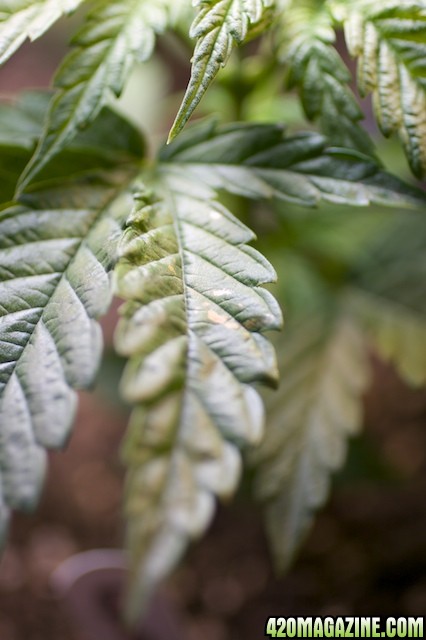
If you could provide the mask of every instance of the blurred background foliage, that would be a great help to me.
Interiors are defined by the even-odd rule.
[[[426,608],[426,513],[424,505],[426,482],[426,365],[425,278],[426,218],[417,212],[323,205],[312,211],[284,203],[249,205],[235,198],[231,208],[257,232],[259,249],[276,267],[279,283],[272,288],[284,308],[286,331],[276,338],[283,381],[277,394],[265,393],[271,421],[261,450],[247,454],[251,465],[234,505],[221,507],[207,537],[190,551],[182,566],[163,589],[169,605],[178,617],[176,636],[194,640],[254,640],[262,636],[267,615],[422,615]],[[107,350],[94,395],[83,394],[74,438],[65,453],[51,453],[51,469],[41,508],[34,517],[16,516],[11,541],[0,565],[0,640],[78,640],[87,637],[79,624],[70,625],[66,607],[57,608],[50,582],[51,572],[76,552],[99,547],[120,547],[122,532],[120,508],[122,471],[117,453],[128,415],[116,392],[123,364],[112,350],[112,334],[116,319],[116,306],[103,322]],[[284,94],[285,71],[273,57],[273,43],[266,37],[260,46],[256,40],[235,54],[199,106],[198,117],[212,115],[224,122],[235,120],[282,122],[292,131],[308,128],[296,93]],[[152,61],[136,69],[117,107],[143,129],[152,151],[162,144],[175,114],[188,74],[191,45],[183,28],[163,38]],[[60,23],[42,41],[26,46],[0,70],[1,98],[11,100],[19,90],[48,85],[77,17]],[[362,101],[366,127],[377,142],[377,153],[388,169],[410,182],[409,169],[398,141],[379,138],[368,101]],[[312,513],[328,496],[329,472],[338,470],[330,500],[318,516],[298,557],[284,575],[276,575],[264,537],[261,507],[250,498],[253,494],[266,502],[269,533],[278,563],[286,568],[302,534],[308,534]],[[346,441],[351,436],[346,464]]]

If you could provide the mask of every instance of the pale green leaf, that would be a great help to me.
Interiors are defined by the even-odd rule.
[[[75,11],[85,0],[0,0],[0,64],[4,63],[27,39],[34,40],[43,35],[61,16]]]
[[[267,531],[278,569],[286,568],[310,527],[315,511],[324,503],[329,491],[330,474],[342,466],[346,457],[347,438],[357,433],[362,424],[362,395],[368,383],[369,373],[367,356],[362,335],[356,325],[345,314],[334,319],[319,313],[315,319],[300,319],[287,333],[281,343],[279,352],[282,363],[283,378],[278,392],[267,400],[267,421],[263,443],[251,454],[251,461],[255,466],[255,492],[258,499],[264,503]]]
[[[196,127],[163,150],[160,156],[165,171],[176,176],[188,175],[213,187],[251,198],[278,198],[306,206],[316,206],[321,199],[330,202],[363,206],[373,203],[396,207],[424,207],[426,202],[425,194],[387,173],[372,159],[358,152],[328,146],[327,140],[317,133],[300,133],[286,137],[284,129],[278,125],[238,124],[218,126],[210,122]]]
[[[68,437],[76,409],[76,390],[92,384],[101,357],[102,337],[96,318],[106,312],[112,296],[109,273],[116,260],[116,248],[123,220],[127,214],[129,196],[116,197],[133,178],[139,159],[132,154],[139,136],[132,128],[132,142],[126,146],[123,135],[121,149],[115,148],[116,164],[103,149],[102,127],[95,124],[81,139],[83,153],[72,150],[72,164],[67,154],[58,156],[51,174],[23,199],[25,206],[14,204],[0,212],[0,531],[4,534],[10,509],[31,509],[38,499],[46,464],[46,449],[63,446]],[[128,131],[128,124],[114,116],[112,121],[104,112],[107,121]],[[74,175],[69,171],[74,162]],[[96,129],[100,137],[97,145]]]
[[[55,78],[56,95],[52,99],[48,113],[46,129],[32,159],[21,178],[21,189],[25,188],[51,159],[74,138],[80,129],[84,127],[95,118],[103,106],[114,96],[119,96],[135,62],[147,60],[152,53],[155,42],[155,34],[164,30],[168,22],[169,13],[167,0],[115,0],[107,3],[103,0],[97,2],[87,18],[83,26],[73,39],[74,49],[64,60]]]
[[[183,128],[193,113],[207,89],[221,68],[226,65],[234,45],[241,45],[246,38],[251,28],[260,22],[266,10],[274,5],[274,0],[193,0],[193,4],[200,9],[190,29],[190,36],[197,40],[192,61],[191,77],[184,98],[169,135],[169,141],[176,137]]]
[[[253,233],[216,201],[211,190],[189,180],[168,178],[166,190],[159,199],[143,195],[131,218],[121,244],[122,259],[116,269],[117,293],[128,301],[124,306],[116,337],[117,351],[129,358],[122,385],[125,398],[137,406],[133,414],[124,450],[124,458],[128,471],[126,496],[127,534],[133,569],[128,617],[134,618],[154,586],[171,570],[190,539],[204,532],[213,514],[215,496],[228,497],[235,489],[240,473],[239,446],[258,442],[262,433],[263,411],[260,398],[250,384],[257,382],[275,384],[278,376],[273,348],[262,334],[266,329],[278,329],[281,324],[281,312],[271,294],[259,286],[276,278],[274,270],[258,252],[246,244],[255,238]]]

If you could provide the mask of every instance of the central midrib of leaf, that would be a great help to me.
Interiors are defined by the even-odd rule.
[[[167,197],[171,204],[173,215],[173,226],[178,243],[178,253],[181,263],[183,295],[183,302],[185,307],[186,327],[186,335],[187,341],[185,359],[185,369],[186,373],[182,388],[182,400],[177,424],[175,434],[175,439],[177,446],[170,446],[169,451],[170,463],[168,473],[164,479],[164,487],[169,486],[170,481],[173,477],[180,453],[181,435],[181,427],[186,408],[188,389],[187,379],[189,379],[190,361],[189,357],[191,336],[190,331],[188,312],[188,294],[185,271],[186,267],[185,263],[182,237],[180,225],[177,214],[175,215],[177,208],[172,190],[167,189]],[[161,492],[160,499],[164,497],[167,502],[167,494],[165,497]]]
[[[228,27],[227,22],[230,10],[234,1],[235,0],[228,0],[223,19],[219,27],[215,26],[212,30],[216,30],[210,55],[206,56],[206,55],[203,56],[204,60],[202,68],[202,73],[200,73],[198,81],[194,86],[189,96],[187,96],[186,102],[189,102],[194,99],[198,91],[199,87],[203,85],[205,79],[204,74],[209,65],[212,57],[220,58],[220,53],[218,57],[215,50],[220,37],[224,30],[228,39],[231,35],[228,31]],[[197,47],[195,51],[197,53]]]
[[[191,323],[188,287],[186,274],[185,245],[179,217],[176,213],[178,208],[173,190],[168,188],[166,197],[170,203],[173,214],[173,225],[178,244],[178,254],[180,259],[182,274],[183,302],[185,308],[186,326],[186,335],[187,343],[185,367],[186,373],[182,389],[183,395],[176,437],[178,444],[180,440],[180,426],[182,425],[186,410],[186,405],[188,401],[188,392],[190,389],[192,380],[191,371],[191,360],[190,356],[191,348],[191,344],[194,338],[194,334],[191,328]],[[191,390],[196,396],[200,403],[204,405],[202,396],[194,389]],[[179,448],[175,447],[172,451],[172,459],[179,455]],[[173,475],[173,469],[171,464],[169,477]],[[223,361],[229,371],[234,374],[225,361]],[[205,343],[204,344],[210,351],[210,347]],[[200,256],[203,260],[205,256]],[[208,411],[207,407],[203,407]]]

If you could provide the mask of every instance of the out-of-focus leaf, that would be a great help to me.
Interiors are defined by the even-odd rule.
[[[351,300],[353,311],[362,318],[377,350],[382,357],[393,362],[398,371],[407,382],[414,385],[422,385],[426,383],[426,223],[423,217],[411,216],[406,219],[399,220],[371,249],[370,254],[358,267],[354,282],[355,290]]]
[[[251,461],[255,466],[255,493],[265,506],[267,532],[278,569],[282,570],[287,567],[293,555],[309,529],[316,509],[323,504],[328,494],[331,473],[344,465],[348,436],[355,434],[362,425],[362,395],[368,383],[368,364],[363,337],[358,328],[346,315],[339,315],[335,318],[319,313],[316,318],[302,319],[286,333],[278,348],[283,378],[278,392],[267,399],[267,423],[263,443],[251,454]]]
[[[332,144],[358,150],[369,155],[373,155],[374,145],[368,134],[358,123],[365,117],[350,87],[351,75],[334,45],[335,37],[331,16],[324,2],[317,0],[294,0],[289,8],[281,14],[282,25],[278,35],[279,47],[278,55],[288,68],[288,88],[297,87],[307,117],[311,120],[318,120],[322,130]]]
[[[120,95],[127,78],[135,62],[147,60],[152,53],[155,42],[155,34],[164,30],[168,23],[171,9],[167,0],[115,0],[107,2],[100,0],[95,4],[82,27],[73,39],[74,49],[64,60],[55,78],[55,85],[57,91],[50,104],[46,128],[33,157],[22,176],[20,189],[24,189],[50,160],[58,153],[77,135],[79,131],[95,118],[105,104],[111,97]]]
[[[75,11],[84,0],[0,0],[0,64],[4,63],[27,39],[34,40],[41,36],[63,15]]]

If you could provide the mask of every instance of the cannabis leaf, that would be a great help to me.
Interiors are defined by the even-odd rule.
[[[123,395],[136,406],[123,454],[128,471],[127,493],[128,543],[136,570],[132,578],[129,618],[133,618],[154,585],[168,572],[185,549],[188,539],[203,532],[211,516],[215,496],[229,494],[237,482],[239,457],[232,443],[247,444],[257,440],[262,429],[257,394],[246,384],[273,381],[276,371],[270,345],[259,332],[279,326],[279,311],[271,296],[257,285],[273,280],[273,272],[267,262],[247,244],[254,236],[215,200],[216,188],[251,198],[279,198],[312,206],[321,199],[362,205],[371,201],[402,206],[424,207],[424,194],[389,176],[372,160],[359,153],[328,148],[324,137],[314,134],[286,137],[281,127],[270,125],[232,125],[221,127],[206,122],[192,129],[162,150],[153,183],[153,194],[143,193],[130,219],[121,246],[122,259],[116,269],[116,291],[126,301],[117,334],[117,351],[130,359],[123,380]],[[323,321],[311,349],[312,361],[318,362],[318,353],[324,349],[327,375],[319,364],[312,379],[314,411],[323,416],[322,389],[332,387],[338,402],[347,403],[351,413],[325,414],[319,433],[332,430],[340,452],[344,449],[344,437],[359,424],[354,416],[365,384],[364,347],[358,330],[345,315],[340,319]],[[307,515],[325,496],[325,490],[316,496],[296,495],[299,512],[294,514],[290,546],[305,526]],[[315,468],[323,486],[331,470],[338,465],[333,450]],[[347,359],[354,358],[350,372],[341,373],[340,346],[342,342]],[[302,392],[296,401],[309,432],[312,423],[305,416],[306,397]],[[313,443],[305,455],[323,455]],[[303,339],[289,331],[291,345]],[[286,401],[292,406],[290,385]],[[350,382],[354,367],[360,373]],[[299,362],[304,372],[305,355]],[[311,335],[309,327],[301,335]]]
[[[394,302],[377,298],[364,292],[354,292],[351,301],[354,313],[360,317],[367,329],[368,333],[377,352],[384,360],[392,362],[400,375],[407,383],[413,386],[423,386],[426,382],[426,322],[425,318],[412,313]]]
[[[78,141],[80,151],[75,147],[58,156],[49,172],[19,204],[13,204],[0,212],[0,502],[0,532],[4,535],[10,509],[30,509],[38,499],[46,462],[45,448],[61,447],[67,439],[76,408],[76,395],[73,389],[86,387],[91,384],[99,363],[102,343],[101,331],[94,319],[106,312],[112,295],[108,273],[115,262],[117,241],[120,234],[122,221],[128,210],[127,196],[117,197],[133,177],[143,149],[138,133],[118,116],[104,110],[99,119]],[[106,152],[104,146],[104,125],[110,129],[111,150]],[[28,114],[23,114],[23,122],[28,121]]]
[[[72,13],[85,0],[0,0],[0,64],[4,63],[27,39],[34,40],[42,36],[62,15]]]
[[[328,494],[330,473],[341,467],[345,459],[347,437],[357,432],[362,424],[362,395],[368,383],[368,364],[362,333],[347,315],[338,313],[334,319],[318,311],[317,318],[300,318],[286,333],[280,345],[284,375],[278,393],[267,400],[267,423],[264,440],[252,454],[251,462],[256,466],[255,492],[259,500],[264,501],[267,532],[278,568],[282,570],[287,567],[293,555],[309,529],[316,509],[323,504]]]
[[[374,203],[403,207],[424,207],[426,197],[420,190],[413,188],[382,170],[374,160],[356,151],[328,147],[327,139],[317,133],[300,133],[286,137],[284,129],[278,125],[250,124],[237,124],[218,126],[212,121],[198,126],[162,151],[160,157],[166,171],[177,176],[188,175],[213,187],[251,198],[278,198],[306,206],[314,206],[321,200],[363,206]]]
[[[280,368],[285,372],[278,393],[266,395],[267,419],[264,440],[248,457],[255,470],[255,494],[265,504],[266,525],[277,566],[282,569],[286,567],[310,526],[314,510],[323,504],[328,492],[330,473],[343,465],[347,438],[362,426],[362,395],[371,374],[367,351],[371,345],[385,358],[392,361],[405,380],[413,384],[424,384],[426,377],[426,305],[425,274],[426,223],[423,216],[413,213],[398,214],[384,221],[377,220],[376,238],[357,252],[340,251],[346,240],[354,240],[353,218],[341,219],[339,233],[335,239],[335,226],[321,216],[313,236],[304,246],[307,233],[314,223],[311,215],[291,230],[293,258],[284,260],[280,268],[281,295],[292,312],[291,320],[277,346]],[[314,256],[319,256],[321,266],[331,259],[335,281],[329,271],[321,274]],[[335,251],[336,239],[340,250]]]
[[[129,358],[122,385],[124,398],[136,405],[124,450],[124,457],[128,470],[126,509],[128,520],[128,541],[134,569],[129,615],[133,619],[150,590],[170,569],[185,549],[188,539],[200,535],[211,519],[215,496],[227,497],[236,487],[240,471],[240,457],[237,447],[258,441],[262,433],[263,411],[259,395],[250,385],[256,381],[275,385],[277,378],[274,350],[261,332],[281,327],[281,312],[271,294],[258,286],[275,278],[275,271],[258,252],[247,245],[254,237],[253,233],[217,202],[212,191],[191,181],[169,177],[162,179],[162,195],[156,198],[143,195],[128,222],[128,228],[120,245],[122,258],[116,269],[117,293],[126,300],[116,342],[118,351]]]
[[[180,108],[169,135],[169,141],[176,137],[183,128],[196,108],[207,89],[219,71],[227,62],[235,44],[240,45],[244,42],[251,28],[261,21],[265,11],[274,4],[274,0],[194,0],[193,4],[199,7],[199,12],[194,20],[190,30],[190,36],[197,39],[192,62],[191,78]]]
[[[387,136],[397,131],[402,141],[412,170],[416,176],[421,177],[426,171],[426,6],[423,2],[413,1],[399,3],[387,1],[384,6],[371,1],[361,3],[359,10],[356,3],[349,4],[345,24],[346,39],[351,53],[359,58],[358,67],[358,84],[363,95],[373,91],[374,108],[382,132]]]
[[[47,126],[34,155],[21,179],[21,189],[25,188],[48,162],[85,126],[96,117],[103,105],[113,96],[119,96],[134,62],[147,60],[151,55],[155,42],[155,34],[164,30],[168,22],[169,13],[167,0],[124,0],[108,2],[97,2],[80,30],[72,40],[75,48],[64,60],[55,78],[55,85],[58,90],[51,103],[47,119]]]
[[[373,156],[374,145],[366,131],[358,123],[364,116],[357,100],[348,85],[351,80],[351,74],[333,45],[335,38],[331,17],[324,3],[317,0],[298,0],[292,3],[291,9],[282,12],[280,17],[282,25],[278,33],[278,56],[288,67],[287,85],[289,89],[294,87],[298,88],[305,113],[310,120],[319,120],[321,128],[331,143],[341,146],[359,150]]]
[[[426,252],[426,223],[422,217],[411,216],[407,219],[398,220],[386,234],[372,248],[369,255],[357,268],[351,298],[352,312],[360,318],[380,355],[386,360],[392,361],[403,378],[410,384],[418,386],[426,384]]]

